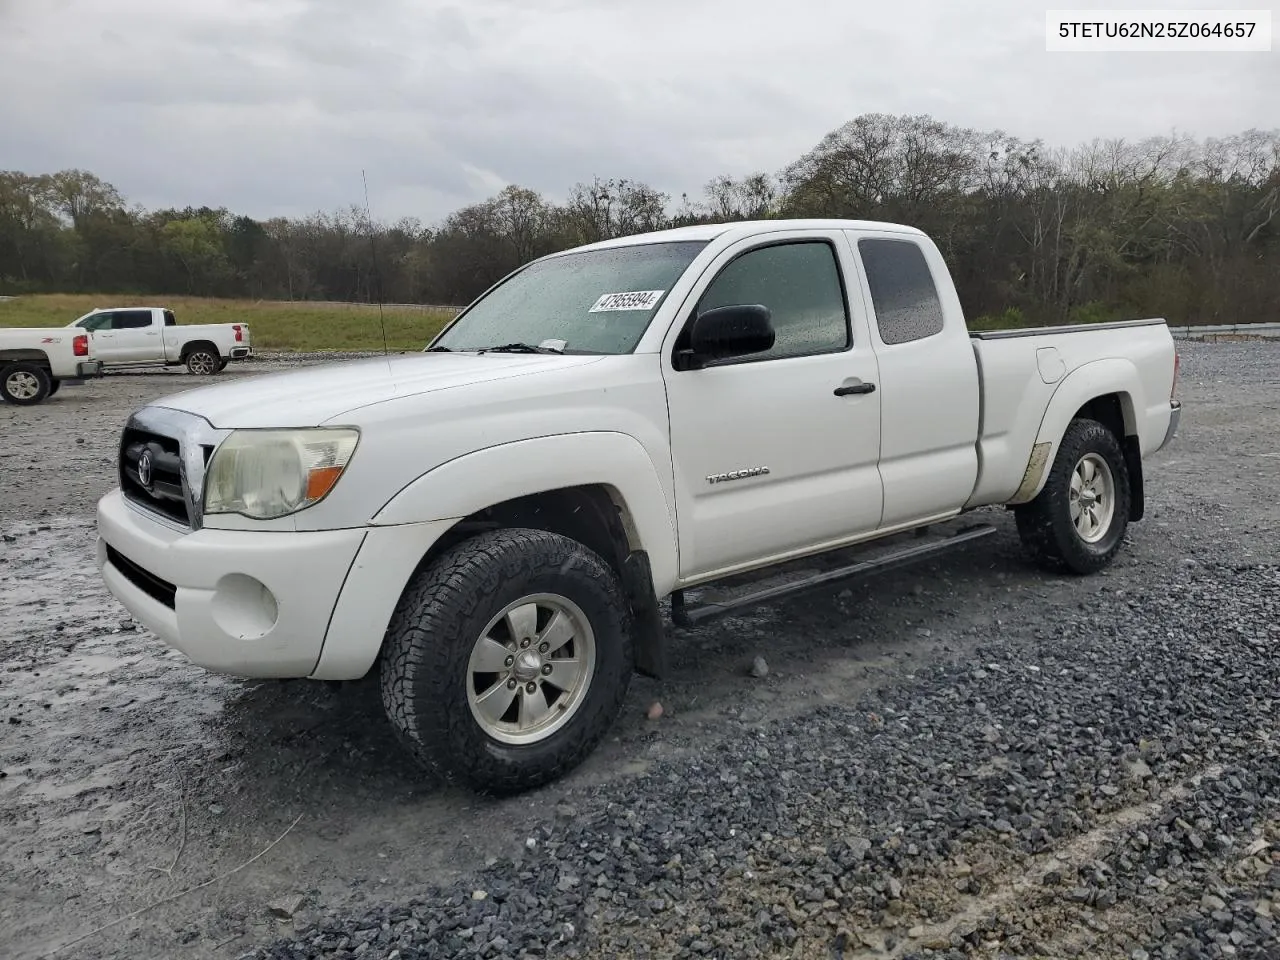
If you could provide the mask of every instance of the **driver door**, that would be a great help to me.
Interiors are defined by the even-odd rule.
[[[663,367],[668,397],[682,581],[706,580],[846,541],[875,531],[881,521],[883,490],[878,465],[880,442],[880,394],[866,387],[877,382],[877,362],[861,301],[846,294],[858,288],[848,246],[837,231],[781,231],[766,238],[754,237],[726,250],[713,262],[686,301],[688,307],[664,345]],[[762,304],[770,309],[777,339],[771,350],[698,369],[676,369],[672,357],[687,344],[689,324],[700,311],[733,304]]]

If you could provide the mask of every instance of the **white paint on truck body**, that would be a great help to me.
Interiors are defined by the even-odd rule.
[[[1128,432],[1146,457],[1168,440],[1173,408],[1174,345],[1164,321],[971,335],[943,257],[929,237],[910,226],[849,220],[792,220],[699,226],[606,241],[536,260],[488,290],[433,341],[437,351],[327,365],[187,391],[146,408],[219,442],[234,429],[344,427],[359,430],[359,442],[335,486],[313,505],[270,520],[219,512],[184,527],[116,489],[98,507],[103,542],[136,568],[178,580],[175,606],[162,610],[101,551],[104,574],[113,592],[159,635],[200,664],[249,676],[361,677],[373,664],[394,606],[420,560],[462,517],[513,498],[584,484],[602,488],[620,509],[632,548],[647,551],[656,595],[838,546],[866,541],[1036,492],[1071,417],[1097,396],[1119,396]],[[768,300],[777,337],[770,349],[706,366],[684,366],[691,319],[704,308]],[[510,318],[507,339],[466,340],[525,269],[549,274],[565,256],[602,271],[599,288],[544,284]],[[280,601],[271,629],[253,639],[231,636],[215,615],[220,582],[248,572]],[[580,325],[567,333],[559,325],[567,308]],[[495,352],[492,347],[520,339],[520,352]],[[574,354],[575,342],[611,346]],[[564,342],[564,354],[534,345]],[[527,318],[547,316],[544,330]]]

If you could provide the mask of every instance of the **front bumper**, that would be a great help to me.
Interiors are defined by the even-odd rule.
[[[222,531],[206,529],[183,533],[140,512],[116,489],[98,503],[98,566],[108,587],[136,619],[195,663],[212,671],[250,677],[297,677],[309,675],[319,659],[327,625],[344,580],[366,532],[361,529],[306,533]]]
[[[197,665],[214,672],[253,678],[294,678],[355,679],[364,675],[375,660],[387,625],[406,583],[429,546],[453,521],[309,532],[216,530],[181,531],[131,505],[117,488],[99,500],[97,563],[108,589],[138,621]]]

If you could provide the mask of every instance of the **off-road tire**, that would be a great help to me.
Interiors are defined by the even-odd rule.
[[[212,376],[222,371],[221,357],[216,348],[202,347],[195,347],[184,356],[184,363],[189,373],[200,376]]]
[[[389,624],[380,655],[380,685],[383,703],[399,739],[424,767],[446,781],[459,781],[482,793],[507,796],[551,782],[579,765],[596,747],[619,713],[629,686],[633,664],[630,610],[617,575],[599,555],[570,538],[539,530],[514,528],[483,533],[454,545],[415,574],[404,591]],[[519,598],[538,593],[557,594],[575,603],[589,621],[595,643],[595,671],[576,711],[562,727],[536,743],[512,745],[489,736],[472,715],[467,696],[468,664],[473,646],[493,616]]]
[[[41,403],[51,394],[53,381],[48,370],[40,364],[28,361],[16,361],[0,366],[0,396],[4,401],[17,405],[33,405]],[[34,382],[35,392],[29,395],[18,396],[10,390],[18,390],[16,381],[11,385],[10,377],[20,378],[24,385]]]
[[[1098,421],[1081,418],[1072,421],[1068,426],[1043,489],[1032,501],[1015,509],[1016,526],[1024,547],[1033,560],[1049,571],[1086,575],[1096,573],[1110,564],[1122,546],[1131,511],[1130,480],[1123,451],[1114,433]],[[1089,544],[1078,532],[1069,511],[1072,475],[1078,462],[1090,453],[1102,457],[1110,471],[1114,488],[1114,509],[1106,532],[1098,541]]]

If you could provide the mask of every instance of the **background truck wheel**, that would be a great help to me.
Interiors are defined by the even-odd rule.
[[[1024,545],[1035,560],[1048,569],[1083,574],[1095,573],[1109,564],[1120,549],[1129,520],[1131,502],[1128,471],[1121,447],[1115,435],[1099,422],[1089,419],[1078,419],[1069,424],[1042,491],[1031,502],[1015,510],[1018,531]]]
[[[52,380],[47,369],[39,364],[25,361],[19,361],[7,365],[0,369],[0,395],[5,401],[19,405],[32,405],[40,403],[48,397],[52,390]]]
[[[205,376],[217,374],[222,369],[220,356],[216,348],[198,346],[190,350],[186,356],[185,363],[187,370],[192,374]]]
[[[552,781],[575,767],[594,749],[617,716],[629,687],[632,662],[630,611],[617,575],[596,553],[568,537],[528,528],[487,532],[450,548],[411,579],[391,619],[380,657],[382,701],[401,740],[423,765],[446,779],[457,779],[484,793],[511,794]]]

